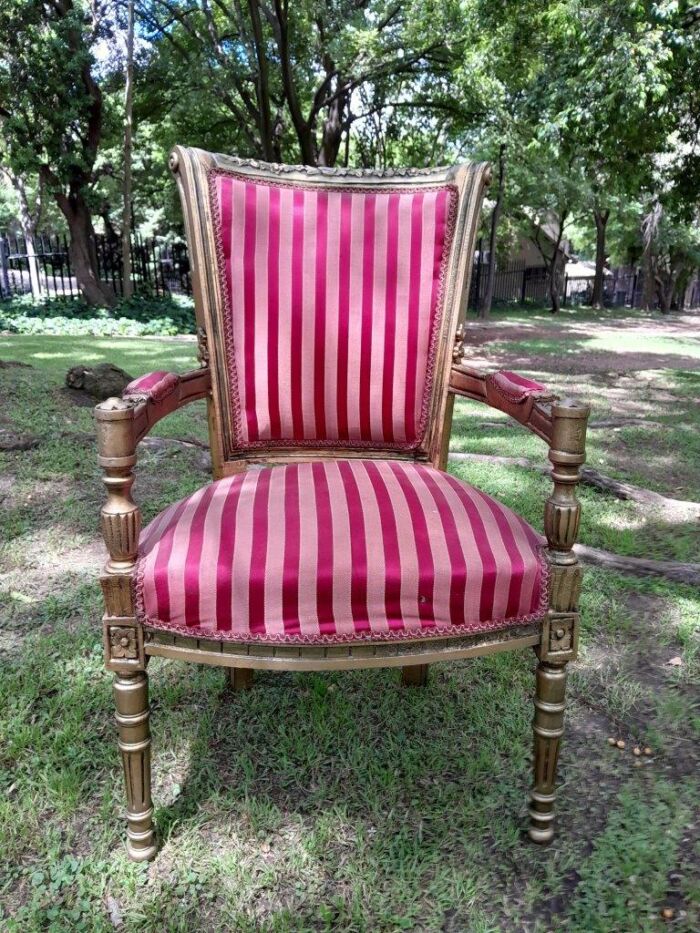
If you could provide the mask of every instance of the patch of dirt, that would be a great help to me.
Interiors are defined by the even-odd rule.
[[[465,339],[466,355],[475,365],[496,363],[500,366],[517,367],[544,372],[560,373],[562,369],[562,358],[548,353],[491,346],[495,343],[511,343],[541,341],[548,343],[561,342],[566,358],[566,374],[614,373],[661,369],[682,369],[700,372],[700,359],[695,357],[660,353],[603,351],[577,347],[577,343],[596,337],[618,335],[621,330],[638,338],[653,338],[675,336],[687,339],[697,333],[698,319],[693,314],[655,321],[627,319],[576,322],[574,326],[561,328],[528,323],[524,321],[497,323],[467,322]],[[472,352],[470,348],[482,348],[482,354]]]
[[[23,368],[33,368],[31,365],[23,362],[10,360],[4,360],[0,359],[0,369]]]
[[[33,449],[39,446],[39,439],[31,434],[18,432],[8,429],[0,428],[0,451],[6,452],[25,451]]]

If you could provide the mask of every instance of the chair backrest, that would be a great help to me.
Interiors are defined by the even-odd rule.
[[[485,164],[462,165],[446,169],[376,172],[269,165],[177,146],[170,159],[181,191],[192,264],[192,278],[202,352],[212,367],[213,383],[210,424],[214,470],[217,477],[238,470],[251,461],[305,459],[316,456],[385,456],[439,460],[448,413],[447,382],[458,318],[468,286],[474,240],[487,172]]]

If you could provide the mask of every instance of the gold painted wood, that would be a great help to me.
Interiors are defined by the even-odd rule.
[[[566,664],[556,665],[539,662],[536,677],[535,715],[533,724],[534,740],[534,785],[531,794],[529,837],[539,844],[550,842],[554,835],[553,822],[554,818],[555,784],[560,745],[563,732],[565,702]]]
[[[550,397],[529,398],[526,404],[514,404],[490,394],[485,373],[465,363],[464,312],[480,205],[490,172],[485,165],[389,172],[319,169],[295,166],[276,166],[177,147],[170,161],[180,191],[191,257],[200,368],[179,377],[176,388],[158,402],[147,396],[108,400],[96,408],[100,462],[108,495],[102,511],[102,528],[109,556],[101,581],[105,600],[104,635],[106,666],[116,672],[114,691],[127,794],[128,852],[133,859],[150,860],[156,851],[152,819],[147,664],[151,655],[228,668],[233,690],[249,688],[256,670],[325,671],[400,666],[404,684],[423,685],[430,664],[534,646],[538,656],[534,726],[534,783],[531,800],[531,839],[545,843],[552,838],[556,769],[563,728],[566,664],[577,655],[581,570],[572,551],[581,512],[574,492],[585,455],[586,406]],[[447,638],[330,645],[274,645],[199,638],[177,633],[144,629],[136,617],[132,583],[142,518],[131,496],[137,444],[158,420],[192,399],[206,398],[214,479],[243,471],[249,466],[352,457],[421,460],[445,468],[454,399],[456,395],[477,399],[508,413],[549,445],[554,487],[545,507],[545,522],[550,570],[550,607],[542,620],[504,630]],[[458,188],[458,203],[453,245],[446,272],[444,301],[424,448],[414,451],[292,447],[239,451],[233,443],[228,372],[224,357],[222,309],[207,172],[215,166],[257,178],[380,190],[399,186],[421,187],[449,182]]]
[[[424,687],[428,684],[429,669],[429,665],[422,664],[420,665],[403,666],[402,671],[402,685],[410,687]]]
[[[254,671],[249,668],[232,667],[228,669],[229,675],[229,680],[231,687],[234,692],[238,692],[249,689],[254,685]]]
[[[131,674],[116,673],[113,690],[116,708],[115,716],[119,736],[118,743],[122,759],[127,799],[127,853],[133,861],[145,861],[153,858],[157,850],[152,818],[153,810],[151,795],[151,744],[149,724],[148,683],[146,671]]]
[[[321,671],[387,667],[404,667],[408,658],[411,666],[492,654],[500,651],[537,646],[541,640],[541,622],[523,626],[515,626],[499,632],[488,632],[446,639],[425,639],[421,641],[401,641],[324,646],[282,646],[241,643],[194,638],[152,630],[145,631],[145,651],[147,656],[158,656],[218,666],[264,670]]]
[[[582,572],[572,548],[576,540],[580,518],[580,504],[576,496],[576,487],[580,479],[580,468],[585,460],[585,442],[589,407],[576,402],[554,400],[550,407],[550,443],[549,458],[553,466],[551,472],[554,488],[545,505],[544,521],[551,575],[548,613],[542,626],[541,641],[536,650],[539,660],[536,678],[535,714],[533,723],[534,743],[534,775],[530,811],[530,838],[537,843],[548,843],[554,836],[554,809],[556,772],[564,724],[566,664],[577,657],[579,624],[578,604]]]

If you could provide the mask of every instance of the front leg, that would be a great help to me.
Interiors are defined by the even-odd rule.
[[[589,407],[571,402],[554,402],[551,407],[551,446],[549,458],[553,465],[552,474],[554,489],[545,506],[545,530],[549,545],[547,555],[550,567],[549,609],[543,624],[541,641],[536,650],[539,660],[536,676],[535,714],[533,723],[534,741],[534,781],[531,796],[529,837],[538,844],[553,840],[555,787],[559,751],[564,728],[566,664],[577,657],[579,623],[578,604],[581,582],[581,569],[573,550],[579,527],[580,507],[575,491],[580,478],[580,467],[585,459],[585,436]]]
[[[153,858],[157,851],[152,818],[150,737],[147,672],[142,628],[136,617],[132,580],[136,562],[141,521],[140,511],[131,496],[136,458],[135,400],[109,399],[96,408],[100,465],[103,469],[108,497],[101,514],[102,531],[109,555],[101,580],[105,603],[103,622],[106,668],[115,672],[114,691],[119,747],[123,764],[127,801],[127,853],[132,860],[141,861]]]
[[[127,799],[127,852],[132,861],[144,861],[152,859],[157,851],[152,817],[153,811],[151,796],[151,746],[149,722],[148,685],[147,673],[142,671],[136,673],[116,674],[113,688],[116,708],[115,716],[119,737],[118,743],[122,759]]]

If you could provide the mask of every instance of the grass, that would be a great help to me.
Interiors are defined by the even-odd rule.
[[[2,571],[0,638],[0,929],[11,931],[57,930],[218,931],[566,930],[581,933],[662,929],[661,909],[674,910],[673,930],[696,929],[700,923],[700,833],[697,826],[700,657],[698,646],[700,598],[689,586],[589,570],[584,593],[582,655],[572,672],[566,742],[560,763],[559,835],[550,848],[535,848],[523,838],[529,773],[533,657],[511,654],[436,667],[425,690],[402,690],[393,671],[259,675],[253,691],[231,695],[222,671],[154,659],[151,665],[156,818],[162,849],[151,867],[131,865],[124,856],[120,768],[114,735],[110,683],[102,668],[96,571],[102,555],[95,524],[102,495],[93,456],[91,410],[76,406],[61,385],[66,369],[80,362],[109,360],[135,375],[153,368],[187,369],[195,358],[192,340],[114,339],[0,336],[0,357],[32,367],[0,367],[0,426],[33,435],[36,448],[0,455]],[[597,420],[630,412],[663,428],[592,431],[589,458],[597,468],[682,499],[700,499],[696,471],[698,373],[686,367],[692,326],[676,352],[659,343],[667,365],[653,371],[631,368],[627,348],[618,364],[615,331],[651,327],[655,322],[638,314],[620,321],[607,314],[609,374],[562,371],[561,343],[572,330],[600,340],[599,318],[578,311],[554,321],[546,316],[495,316],[493,344],[500,344],[499,327],[518,332],[505,350],[486,345],[483,352],[507,363],[523,351],[528,326],[552,327],[528,373],[592,398]],[[585,488],[582,541],[622,553],[699,560],[694,525],[667,522],[640,506]],[[206,481],[194,451],[176,448],[142,453],[136,492],[148,516]],[[452,448],[542,459],[543,445],[486,408],[459,403]],[[497,496],[539,527],[549,482],[533,470],[455,461],[452,471]],[[158,425],[164,435],[206,437],[204,409],[197,404]],[[636,743],[652,746],[652,756],[633,756]],[[625,751],[608,746],[609,735],[626,739]]]

